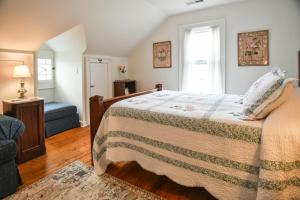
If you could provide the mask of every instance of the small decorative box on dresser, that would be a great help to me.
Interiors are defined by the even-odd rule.
[[[17,144],[18,149],[17,156],[17,163],[23,163],[27,161],[42,155],[46,153],[45,144],[45,137],[44,132],[45,134],[44,121],[44,100],[40,98],[29,98],[24,100],[20,99],[3,101],[3,113],[8,116],[14,117],[20,119],[24,123],[25,127],[25,131],[23,135],[18,139]]]
[[[134,93],[136,92],[136,86],[135,82],[137,81],[133,80],[126,79],[124,80],[118,80],[114,81],[114,97],[122,96]],[[126,94],[126,90],[128,91]]]

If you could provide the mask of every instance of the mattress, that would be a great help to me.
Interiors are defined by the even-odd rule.
[[[55,120],[49,121],[45,123],[45,129],[46,137],[49,137],[61,132],[65,131],[69,129],[76,128],[80,126],[79,119],[79,115],[76,113],[69,116]]]
[[[69,116],[77,113],[77,107],[73,105],[71,105],[64,103],[54,102],[50,102],[45,104],[45,120],[46,122],[59,119],[62,118],[67,117]]]

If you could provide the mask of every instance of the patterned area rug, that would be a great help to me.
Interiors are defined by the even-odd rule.
[[[86,166],[80,162],[76,161],[57,172],[19,191],[5,200],[36,200],[34,199],[43,200],[51,200],[55,199],[62,200],[163,200],[163,198],[139,188],[121,180],[111,176],[112,175],[105,174],[101,176],[97,176],[92,169]]]

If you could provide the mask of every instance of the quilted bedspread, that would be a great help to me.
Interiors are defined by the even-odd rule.
[[[299,164],[300,142],[299,121],[296,126],[294,121],[289,121],[288,126],[285,125],[283,120],[286,112],[296,113],[294,109],[290,109],[288,105],[295,102],[291,100],[270,115],[266,120],[254,121],[241,121],[242,96],[234,95],[206,95],[169,91],[161,91],[120,101],[108,109],[102,121],[94,141],[93,150],[93,158],[96,171],[99,175],[105,172],[106,168],[110,162],[125,161],[136,161],[145,169],[160,175],[165,175],[176,182],[185,186],[204,187],[214,196],[220,199],[281,199],[300,198]],[[294,98],[300,98],[298,93]]]

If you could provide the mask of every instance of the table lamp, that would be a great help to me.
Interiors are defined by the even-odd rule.
[[[20,78],[21,81],[20,82],[21,87],[18,91],[19,95],[20,94],[19,98],[22,99],[26,98],[25,97],[25,93],[28,91],[24,88],[25,82],[25,78],[27,78],[31,77],[31,75],[29,69],[27,65],[19,65],[21,66],[16,66],[14,67],[13,76],[15,78]]]

